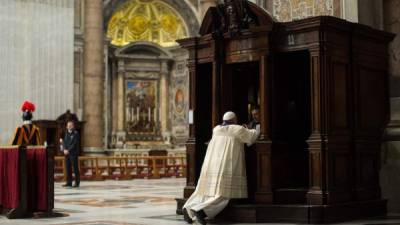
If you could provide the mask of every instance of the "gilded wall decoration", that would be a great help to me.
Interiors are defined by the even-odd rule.
[[[273,13],[275,17],[278,21],[286,22],[288,21],[297,20],[313,16],[326,15],[334,15],[333,4],[333,0],[275,0],[273,6]]]
[[[188,37],[188,31],[183,19],[176,10],[161,0],[130,0],[123,4],[114,12],[108,24],[107,33],[107,37],[111,39],[111,44],[118,46],[123,46],[136,41],[147,41],[156,43],[164,47],[168,47],[177,45],[176,40]]]
[[[159,121],[158,116],[158,107],[157,93],[158,81],[154,80],[126,80],[126,102],[125,104],[126,108],[125,119],[127,132],[129,136],[134,136],[138,137],[147,135],[148,136],[156,136],[158,128]]]

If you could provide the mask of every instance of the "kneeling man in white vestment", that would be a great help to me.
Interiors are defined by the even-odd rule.
[[[244,146],[245,143],[249,145],[253,144],[259,136],[259,131],[254,129],[248,129],[243,126],[237,125],[237,120],[236,115],[232,112],[226,112],[223,117],[223,124],[216,126],[213,130],[212,138],[208,146],[201,172],[196,189],[183,207],[189,217],[185,220],[190,223],[194,220],[201,224],[206,224],[205,218],[212,219],[226,207],[230,199],[248,198]]]

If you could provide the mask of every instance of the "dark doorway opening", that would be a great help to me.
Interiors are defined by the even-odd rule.
[[[238,118],[238,124],[246,124],[250,119],[250,109],[254,106],[259,104],[259,62],[247,62],[243,63],[228,64],[226,67],[227,73],[223,76],[222,87],[222,105],[225,106],[224,112],[228,110],[235,112]]]
[[[275,171],[272,171],[274,182],[274,199],[275,203],[290,204],[305,203],[309,184],[309,177],[308,146],[306,142],[311,133],[311,106],[310,101],[311,97],[310,90],[310,55],[308,51],[294,51],[296,52],[279,53],[274,55],[273,84],[273,93],[272,124],[273,153]]]
[[[195,154],[197,163],[196,164],[196,181],[199,177],[206,152],[207,148],[207,144],[210,140],[212,136],[212,75],[212,63],[198,64],[198,70],[196,76],[196,98],[195,119],[196,147],[197,150]]]

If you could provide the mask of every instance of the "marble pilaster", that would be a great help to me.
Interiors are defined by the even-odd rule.
[[[117,89],[117,119],[117,123],[116,121],[117,127],[117,131],[116,136],[117,134],[117,139],[116,141],[117,147],[122,147],[125,141],[126,135],[125,127],[124,125],[125,121],[125,117],[124,112],[125,112],[124,107],[124,102],[125,98],[124,91],[124,85],[125,81],[124,74],[125,70],[124,69],[124,62],[119,60],[118,64],[117,85],[116,83]]]
[[[170,115],[169,108],[169,72],[168,65],[166,61],[161,62],[160,75],[160,95],[161,99],[160,100],[161,122],[161,131],[163,136],[165,140],[169,139],[170,134],[169,129],[170,131],[169,125],[170,121],[169,116]]]
[[[112,92],[111,96],[112,100],[111,99],[112,105],[112,126],[111,131],[112,129],[112,136],[111,134],[112,140],[112,142],[113,146],[116,142],[116,139],[113,139],[116,137],[117,129],[117,125],[118,105],[118,80],[117,63],[115,62],[113,62],[113,67],[112,71],[113,71],[111,82],[112,82]]]

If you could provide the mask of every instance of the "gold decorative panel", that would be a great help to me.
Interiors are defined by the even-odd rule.
[[[136,41],[147,41],[156,43],[164,47],[173,46],[177,44],[175,40],[184,38],[188,36],[187,28],[181,17],[176,10],[161,0],[130,0],[125,3],[118,9],[113,14],[109,22],[107,30],[107,37],[111,39],[111,44],[118,46],[123,46]]]

